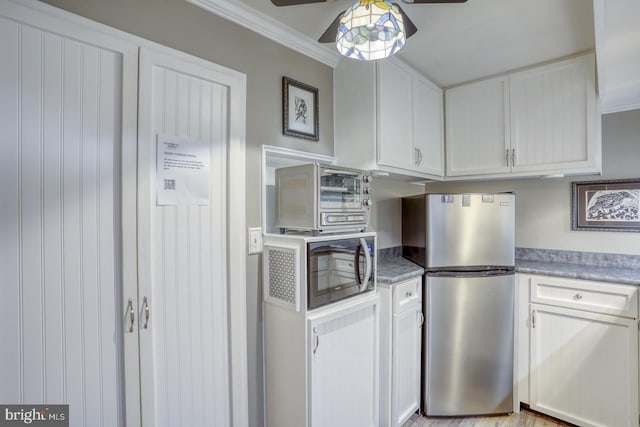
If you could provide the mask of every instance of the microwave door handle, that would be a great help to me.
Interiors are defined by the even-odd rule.
[[[365,291],[368,285],[369,280],[371,276],[372,268],[372,262],[371,257],[367,243],[364,238],[360,238],[361,247],[364,251],[366,264],[365,276],[363,280],[360,285],[360,290],[361,292]],[[355,264],[359,265],[359,261]],[[359,278],[359,271],[358,273],[358,280]]]

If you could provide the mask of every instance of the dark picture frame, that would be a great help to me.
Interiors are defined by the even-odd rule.
[[[319,141],[319,114],[318,89],[306,84],[292,79],[285,76],[282,78],[283,134],[313,141]]]
[[[599,231],[615,231],[640,232],[640,178],[635,179],[629,179],[575,182],[572,183],[572,230]]]

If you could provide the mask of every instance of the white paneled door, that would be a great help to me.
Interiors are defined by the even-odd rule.
[[[68,404],[70,426],[248,426],[246,330],[245,171],[244,139],[246,84],[245,75],[152,43],[34,1],[0,0],[0,289],[0,404]],[[209,204],[203,205],[157,206],[155,192],[156,137],[159,133],[204,142],[210,150]],[[139,46],[153,46],[155,52]]]
[[[230,108],[234,103],[228,76],[209,63],[178,58],[143,49],[140,56],[139,167],[139,253],[140,282],[138,299],[141,305],[140,346],[143,426],[224,426],[232,424],[231,339],[229,331],[230,267],[228,239],[240,237],[228,235],[228,198],[228,187],[227,152],[230,139]],[[155,189],[156,145],[158,135],[169,135],[208,145],[210,152],[209,203],[205,205],[157,205]]]
[[[133,143],[126,136],[135,126],[135,67],[128,66],[137,53],[134,46],[89,34],[82,28],[75,29],[56,19],[48,20],[45,26],[41,15],[2,2],[0,12],[0,297],[0,402],[4,404],[69,404],[71,426],[115,426],[125,424],[124,397],[123,326],[120,309],[125,267],[121,261],[124,242],[122,236],[123,212],[131,207],[123,203],[121,153]],[[134,98],[124,94],[125,89],[134,91]]]

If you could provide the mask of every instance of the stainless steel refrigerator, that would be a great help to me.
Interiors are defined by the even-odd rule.
[[[431,194],[404,198],[402,202],[402,224],[403,256],[426,268],[423,304],[426,325],[423,329],[423,385],[422,408],[428,416],[451,416],[508,413],[514,410],[513,392],[514,352],[514,309],[515,291],[514,258],[515,195],[511,193],[494,194]]]

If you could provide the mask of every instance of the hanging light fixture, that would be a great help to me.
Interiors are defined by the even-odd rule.
[[[336,44],[338,51],[345,57],[366,61],[386,58],[392,56],[404,47],[406,38],[405,28],[402,15],[398,6],[388,1],[368,0],[361,0],[356,2],[344,12],[339,21]]]

